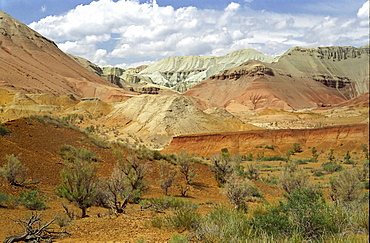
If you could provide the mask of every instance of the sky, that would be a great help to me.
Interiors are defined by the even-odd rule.
[[[152,63],[171,56],[206,55],[221,56],[236,50],[251,48],[271,56],[280,55],[294,46],[308,47],[337,45],[358,47],[369,43],[369,1],[363,0],[183,0],[62,0],[0,0],[0,9],[55,42],[60,49],[68,53],[83,57],[98,65],[110,65],[126,68]]]

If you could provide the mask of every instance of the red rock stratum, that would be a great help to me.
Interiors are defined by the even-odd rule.
[[[311,152],[307,150],[311,147],[316,147],[318,151],[324,152],[334,148],[337,151],[361,151],[361,144],[369,144],[369,129],[368,124],[359,124],[357,125],[350,125],[336,126],[313,129],[294,129],[272,130],[258,130],[241,132],[227,133],[203,134],[187,135],[175,137],[169,146],[161,152],[170,153],[181,151],[184,147],[188,153],[195,153],[196,155],[208,157],[221,152],[221,148],[227,148],[233,154],[246,154],[250,152],[261,152],[263,147],[270,145],[274,146],[274,150],[268,149],[264,149],[265,153],[285,155],[286,151],[292,148],[294,143],[300,143],[303,149],[309,153]]]

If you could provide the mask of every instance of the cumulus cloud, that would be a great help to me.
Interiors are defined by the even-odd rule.
[[[141,3],[137,0],[96,0],[87,5],[80,5],[64,14],[56,16],[49,16],[31,24],[30,27],[47,37],[54,40],[63,51],[84,57],[98,64],[105,64],[118,65],[122,67],[130,67],[134,64],[149,63],[170,56],[195,55],[224,55],[235,50],[247,48],[253,48],[266,54],[277,55],[294,46],[357,45],[362,45],[368,42],[368,0],[358,11],[357,16],[343,18],[315,15],[307,15],[281,14],[265,11],[253,11],[248,4],[242,7],[239,3],[231,2],[224,10],[199,9],[195,7],[186,7],[175,9],[171,6],[159,6],[155,1]],[[253,0],[244,0],[246,4]]]

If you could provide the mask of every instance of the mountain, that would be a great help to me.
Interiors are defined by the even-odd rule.
[[[227,109],[234,112],[261,110],[274,107],[286,110],[301,110],[334,105],[358,96],[369,91],[369,71],[368,67],[369,59],[369,47],[365,46],[359,48],[347,47],[293,48],[271,63],[265,63],[257,61],[248,61],[237,67],[229,69],[211,77],[188,90],[184,94],[201,99],[206,104]]]
[[[151,82],[164,86],[169,87],[180,92],[184,92],[198,83],[208,78],[213,75],[230,68],[235,67],[249,60],[257,60],[265,62],[269,62],[274,61],[272,57],[263,54],[253,49],[243,49],[245,50],[240,50],[230,53],[225,56],[216,57],[212,56],[194,56],[172,57],[166,58],[150,65],[139,73],[141,76],[148,77],[153,81]]]
[[[77,97],[96,97],[106,101],[118,101],[127,99],[127,94],[133,94],[135,93],[125,91],[93,74],[78,64],[74,61],[58,48],[54,42],[42,36],[22,23],[14,19],[2,11],[0,11],[0,88],[13,92],[34,93],[48,93],[58,96],[71,93]]]

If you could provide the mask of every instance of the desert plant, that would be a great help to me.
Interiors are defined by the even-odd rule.
[[[127,184],[132,192],[130,197],[130,201],[137,202],[141,199],[142,193],[148,189],[147,183],[144,177],[150,170],[149,164],[142,159],[138,158],[134,153],[130,153],[125,157],[123,156],[124,154],[122,150],[115,150],[115,154],[117,158],[117,166],[122,172],[125,176],[125,181],[126,179]]]
[[[31,210],[42,210],[46,209],[45,202],[45,198],[40,197],[38,191],[36,190],[32,191],[28,191],[21,193],[18,199],[16,200],[20,203],[19,204]]]
[[[182,235],[173,235],[171,239],[170,238],[169,243],[188,243],[189,241],[186,236]]]
[[[361,194],[362,184],[360,180],[360,171],[356,168],[349,168],[330,178],[330,190],[331,188],[330,196],[332,200],[338,203],[345,202],[353,201],[359,199]]]
[[[197,211],[192,208],[188,208],[184,207],[186,208],[180,208],[174,211],[169,215],[165,216],[165,224],[169,227],[176,230],[181,232],[187,230],[189,230],[197,228],[198,223],[200,219],[200,215]]]
[[[300,143],[294,143],[293,146],[293,150],[292,148],[293,154],[297,153],[301,153],[302,151],[302,149]]]
[[[318,155],[317,151],[318,152],[316,148],[317,147],[312,147],[311,151],[312,155],[313,162],[318,162],[319,153]]]
[[[291,238],[295,235],[301,235],[304,239],[308,239],[312,240],[316,239],[320,239],[323,235],[338,232],[338,228],[333,224],[332,211],[325,203],[322,192],[316,190],[312,188],[305,188],[299,187],[290,194],[285,195],[286,201],[280,201],[278,206],[266,206],[267,212],[264,210],[254,215],[251,221],[253,228],[257,235],[266,234],[278,238],[282,236],[287,236]]]
[[[216,173],[215,174],[215,178],[219,186],[223,186],[227,181],[227,179],[232,173],[233,172],[233,168],[231,164],[231,160],[230,157],[226,157],[221,155],[216,155],[212,157],[212,172]]]
[[[177,171],[175,167],[175,166],[172,165],[162,161],[160,162],[159,163],[159,169],[160,177],[159,184],[165,195],[168,195],[168,190],[173,184],[175,180],[177,175]]]
[[[246,169],[245,172],[246,177],[251,180],[258,180],[259,178],[261,166],[256,163],[252,163],[248,164]]]
[[[8,128],[4,127],[0,122],[0,136],[5,136],[11,133],[11,132]]]
[[[310,186],[309,179],[308,181],[309,175],[305,173],[302,169],[299,169],[297,165],[293,163],[292,163],[285,165],[282,170],[279,180],[280,187],[289,194],[293,192],[295,190],[300,187],[306,187]]]
[[[0,177],[5,178],[3,179],[7,180],[10,185],[20,186],[24,185],[24,184],[26,180],[26,173],[28,169],[24,164],[22,164],[18,158],[12,154],[13,155],[6,155],[6,158],[8,163],[1,167],[0,170]]]
[[[328,173],[332,173],[337,172],[343,170],[343,167],[335,162],[334,161],[330,161],[330,162],[323,163],[322,166],[323,170],[327,172]]]
[[[132,193],[126,180],[125,174],[116,166],[113,171],[110,177],[106,180],[101,180],[99,187],[98,204],[100,205],[109,207],[113,209],[115,213],[123,213],[127,205],[129,200]]]
[[[334,162],[335,158],[334,153],[334,149],[330,149],[329,153],[328,153],[327,157],[329,161],[330,162]]]
[[[220,242],[250,242],[246,240],[251,234],[251,228],[249,225],[248,219],[244,212],[239,210],[231,209],[221,206],[217,206],[215,209],[203,217],[200,221],[197,228],[189,234],[191,236],[191,240],[203,242],[207,243]]]
[[[82,213],[81,217],[85,217],[87,216],[86,212],[89,207],[93,206],[96,202],[97,197],[98,193],[98,186],[96,174],[97,168],[90,163],[77,160],[75,160],[74,163],[65,163],[63,168],[61,172],[62,185],[56,188],[56,193],[61,197],[65,198],[70,202],[75,204],[81,209]]]
[[[62,145],[60,149],[60,154],[64,160],[66,160],[70,162],[74,162],[76,160],[80,160],[88,162],[96,162],[100,160],[98,156],[95,153],[88,149],[84,148],[82,148],[78,149],[71,145]]]
[[[195,169],[193,164],[188,158],[186,151],[182,151],[182,153],[177,156],[177,164],[179,168],[180,174],[181,172],[184,176],[186,181],[186,184],[190,185],[193,180],[195,179],[196,175]]]
[[[0,208],[5,207],[7,206],[5,206],[9,201],[10,197],[9,195],[4,193],[0,193]]]
[[[227,197],[230,203],[234,205],[236,209],[239,209],[243,211],[247,211],[247,203],[246,205],[247,200],[246,196],[253,197],[261,197],[261,195],[251,181],[246,179],[238,178],[234,175],[229,178],[222,191]]]

